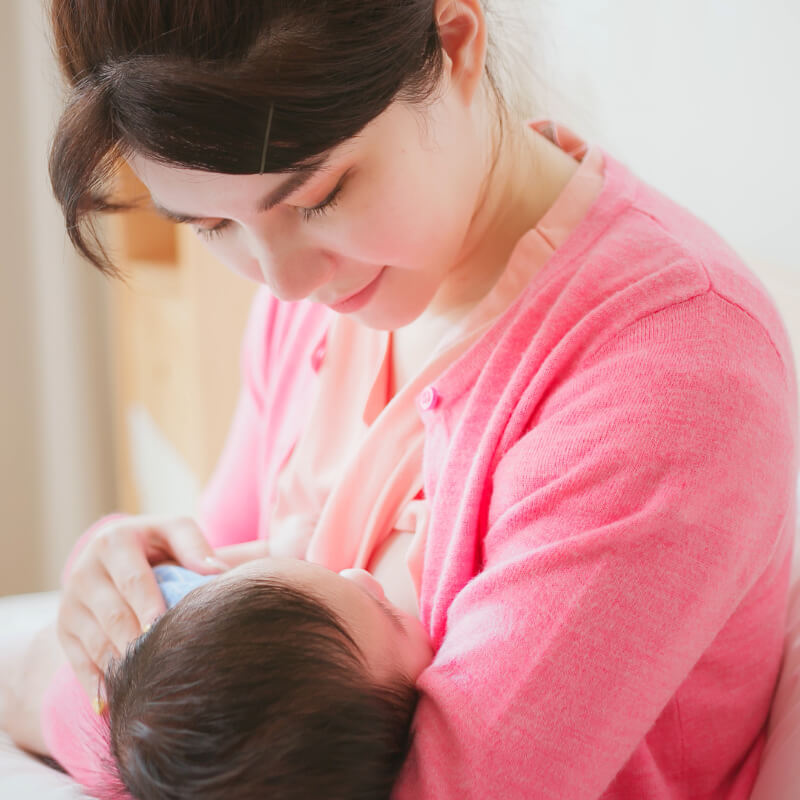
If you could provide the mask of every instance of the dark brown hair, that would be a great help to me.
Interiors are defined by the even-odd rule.
[[[377,683],[343,620],[318,597],[274,576],[259,576],[216,585],[213,581],[190,592],[129,647],[124,657],[112,663],[106,674],[108,713],[100,732],[113,758],[103,760],[103,773],[90,789],[104,800],[132,795],[139,800],[265,800],[310,800],[370,800],[387,799],[413,740],[411,724],[419,696],[413,681],[399,671],[385,686]]]
[[[421,113],[436,96],[443,70],[442,47],[433,13],[434,0],[229,0],[50,0],[55,53],[71,89],[50,150],[50,174],[54,193],[62,208],[70,238],[77,249],[104,273],[118,276],[93,225],[92,212],[130,208],[109,198],[110,180],[121,160],[134,152],[167,164],[230,174],[259,173],[270,107],[274,102],[265,172],[290,172],[320,163],[329,150],[352,138],[396,100]],[[487,78],[498,104],[501,137],[509,112],[487,55]]]

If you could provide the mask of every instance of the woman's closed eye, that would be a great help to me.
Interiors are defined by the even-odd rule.
[[[336,206],[344,184],[347,173],[345,173],[330,194],[319,204],[311,208],[299,208],[305,221],[309,221],[313,217],[319,215],[323,215],[327,213]]]
[[[310,221],[315,216],[321,216],[331,211],[337,204],[345,182],[346,173],[345,173],[330,194],[319,205],[309,208],[298,208],[306,222]],[[203,227],[195,226],[195,231],[203,238],[210,239],[220,235],[227,229],[230,224],[230,220],[222,220],[213,227]]]
[[[230,225],[230,220],[223,220],[214,226],[207,228],[206,227],[194,226],[194,231],[203,238],[207,239],[211,239],[222,234],[226,228]]]

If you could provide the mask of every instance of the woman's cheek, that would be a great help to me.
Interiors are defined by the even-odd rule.
[[[258,260],[252,256],[247,247],[240,241],[235,240],[226,233],[217,239],[201,240],[206,249],[222,264],[231,271],[247,279],[260,283],[265,282]]]
[[[357,209],[349,217],[349,224],[343,227],[341,239],[335,243],[335,249],[351,259],[374,265],[399,265],[410,262],[407,257],[409,246],[415,237],[415,230],[409,218],[409,212],[396,203],[388,205],[381,203],[378,208],[367,209],[360,213]]]

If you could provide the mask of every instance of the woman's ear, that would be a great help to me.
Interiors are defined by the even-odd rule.
[[[479,0],[437,0],[435,11],[436,21],[443,50],[450,62],[450,81],[459,85],[465,95],[465,99],[470,102],[484,72],[487,45],[485,19]]]

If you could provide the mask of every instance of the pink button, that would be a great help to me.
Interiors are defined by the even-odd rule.
[[[324,341],[316,347],[311,356],[311,365],[315,372],[319,372],[321,366],[324,359],[326,350]]]
[[[419,398],[420,407],[424,410],[429,410],[436,407],[438,404],[440,397],[437,391],[431,386],[427,386],[422,392]]]

